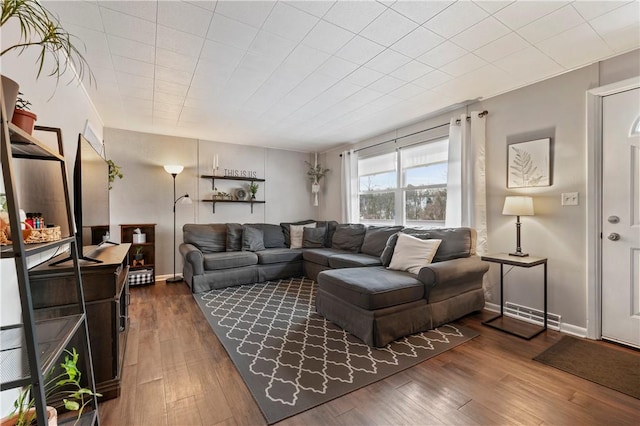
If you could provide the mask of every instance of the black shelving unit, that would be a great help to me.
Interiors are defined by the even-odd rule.
[[[31,396],[35,403],[37,425],[47,425],[45,390],[45,373],[60,362],[65,349],[73,342],[82,359],[79,365],[84,379],[83,385],[95,391],[95,387],[82,283],[78,261],[78,250],[73,233],[74,225],[71,210],[61,132],[58,128],[36,126],[35,130],[56,133],[59,152],[55,152],[35,138],[8,122],[5,109],[4,93],[0,93],[1,127],[1,163],[8,208],[10,229],[13,230],[11,244],[0,248],[1,259],[14,258],[21,305],[22,323],[0,327],[0,391],[31,385]],[[16,159],[37,161],[31,167],[38,167],[38,162],[53,162],[59,165],[60,180],[64,193],[66,211],[56,213],[64,213],[66,224],[60,224],[64,236],[58,241],[35,244],[26,244],[21,237],[20,209],[16,176]],[[31,256],[51,250],[60,249],[69,246],[73,264],[77,303],[67,307],[70,313],[58,316],[49,313],[41,314],[34,310],[32,293],[38,291],[32,284],[28,260]],[[79,424],[93,425],[99,423],[97,399],[95,395],[80,419]],[[76,420],[75,416],[67,418],[63,415],[58,424],[72,423]],[[34,190],[46,191],[50,182],[41,182]]]
[[[212,189],[215,189],[215,180],[239,181],[250,182],[265,182],[265,179],[249,177],[231,176],[223,176],[205,175],[201,175],[201,178],[206,179],[210,179],[212,182]],[[251,213],[253,214],[254,208],[253,210],[254,204],[263,204],[266,202],[263,200],[257,200],[253,199],[247,200],[238,200],[208,199],[204,199],[203,202],[212,203],[212,211],[215,215],[215,209],[216,203],[232,203],[251,204]]]

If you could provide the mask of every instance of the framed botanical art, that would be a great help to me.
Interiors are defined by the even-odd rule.
[[[507,148],[508,152],[507,165],[507,188],[514,188],[551,186],[551,138],[546,138],[530,141],[510,144]]]

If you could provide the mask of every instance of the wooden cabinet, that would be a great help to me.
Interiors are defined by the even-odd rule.
[[[121,244],[116,246],[104,245],[98,248],[94,246],[85,247],[84,254],[102,261],[103,263],[81,262],[80,267],[86,310],[96,389],[103,396],[100,401],[120,396],[120,386],[128,329],[128,309],[129,297],[128,274],[129,267],[128,254],[131,244]],[[68,314],[67,310],[70,303],[77,296],[73,281],[73,267],[69,261],[56,266],[49,266],[54,260],[33,269],[31,282],[34,307],[38,320]]]
[[[253,213],[253,208],[254,204],[263,204],[266,202],[263,200],[252,199],[247,199],[239,200],[235,198],[230,199],[205,199],[201,201],[206,202],[212,203],[212,211],[215,215],[215,209],[216,203],[245,203],[251,205],[251,213]],[[246,177],[218,176],[208,175],[201,175],[201,178],[206,179],[210,179],[212,182],[212,187],[215,191],[215,180],[235,181],[248,182],[252,183],[257,182],[265,182],[265,179]],[[235,197],[232,193],[230,197]]]
[[[129,267],[130,265],[129,283],[131,286],[148,284],[155,284],[155,228],[156,224],[121,224],[121,241],[124,243],[130,243],[129,256]],[[144,242],[141,242],[135,233],[136,229],[140,229],[140,235],[144,235]]]

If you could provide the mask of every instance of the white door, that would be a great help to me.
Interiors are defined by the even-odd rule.
[[[602,241],[602,338],[612,340],[640,348],[640,131],[639,127],[640,107],[640,89],[635,89],[603,97],[603,136]]]

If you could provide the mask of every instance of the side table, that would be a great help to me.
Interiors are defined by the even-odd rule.
[[[542,258],[533,256],[521,257],[512,256],[506,253],[498,253],[484,256],[480,256],[482,260],[500,264],[500,314],[484,321],[483,324],[519,337],[529,340],[541,333],[547,329],[547,258]],[[544,303],[543,326],[540,326],[505,316],[504,315],[504,265],[508,265],[528,268],[540,265],[544,266]]]

